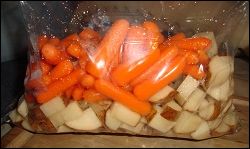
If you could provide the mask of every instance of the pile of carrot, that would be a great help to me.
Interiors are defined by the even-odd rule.
[[[115,21],[108,31],[103,37],[97,32],[90,28],[86,28],[78,34],[76,33],[70,35],[63,39],[43,35],[38,37],[37,44],[40,54],[40,60],[29,64],[27,69],[25,85],[28,101],[35,98],[37,102],[41,104],[46,102],[59,95],[65,98],[75,100],[83,100],[94,103],[102,100],[109,99],[116,101],[126,106],[132,110],[144,116],[148,115],[151,111],[152,107],[148,99],[164,87],[177,79],[180,75],[190,75],[199,80],[206,78],[206,70],[209,60],[206,51],[211,45],[211,40],[202,37],[192,38],[187,38],[184,33],[179,33],[171,37],[167,38],[162,35],[157,24],[151,21],[146,21],[139,25],[130,25],[128,21],[124,19],[120,19]]]

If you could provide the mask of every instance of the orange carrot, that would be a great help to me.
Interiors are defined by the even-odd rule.
[[[130,84],[132,86],[134,86],[143,81],[146,79],[150,78],[151,77],[158,72],[163,68],[165,67],[165,65],[169,63],[178,53],[178,48],[174,47],[176,46],[172,46],[170,47],[166,47],[166,48],[162,54],[161,55],[158,61],[156,62],[143,73],[132,81]]]
[[[186,65],[184,69],[184,74],[189,75],[190,75],[196,79],[199,80],[204,79],[206,76],[206,74],[202,65],[198,66],[199,65]]]
[[[158,45],[162,43],[164,40],[164,36],[160,33],[160,29],[159,29],[158,25],[153,22],[149,21],[145,21],[142,25],[147,31],[148,45],[149,47],[154,49],[158,47]]]
[[[24,100],[25,98],[26,102],[31,103],[35,102],[35,98],[32,94],[32,93],[27,92],[29,91],[25,91],[24,96]]]
[[[199,62],[199,58],[197,53],[193,51],[188,51],[184,52],[187,53],[187,64],[197,64]]]
[[[84,71],[87,63],[87,62],[86,58],[79,58],[78,62],[82,70],[83,69],[84,69]]]
[[[209,61],[209,58],[206,52],[207,51],[202,50],[198,50],[197,53],[198,53],[199,61],[200,63],[204,65],[208,65]]]
[[[131,26],[129,29],[125,40],[123,46],[122,56],[121,63],[131,64],[143,58],[147,55],[152,51],[154,51],[150,48],[146,47],[146,31],[143,27],[139,26]]]
[[[83,50],[80,44],[76,42],[73,42],[68,46],[67,51],[71,56],[78,58],[80,58],[83,53]]]
[[[41,68],[42,74],[48,74],[49,72],[52,68],[52,66],[44,61],[45,60],[41,60],[40,62],[40,66]]]
[[[164,87],[169,84],[180,76],[183,72],[183,70],[185,66],[186,60],[186,56],[176,56],[170,63],[170,64],[165,66],[165,68],[163,68],[162,69],[158,74],[155,74],[152,78],[148,79],[147,79],[134,87],[134,95],[139,99],[144,101],[148,100],[151,96],[158,92],[158,91]],[[162,70],[163,70],[165,69],[165,72],[162,73]]]
[[[62,40],[61,39],[60,46],[64,49],[65,49],[74,41],[79,42],[80,41],[80,37],[75,33],[73,34],[72,34],[68,36]]]
[[[174,35],[167,40],[180,40],[186,38],[185,34],[183,33],[178,33]]]
[[[61,52],[53,45],[48,43],[44,45],[42,49],[42,54],[45,59],[46,62],[50,64],[55,65],[59,63],[62,59],[64,59],[61,54]]]
[[[35,94],[38,103],[44,103],[48,101],[54,97],[65,91],[65,90],[74,85],[78,82],[83,73],[81,69],[76,69],[78,70],[75,70],[68,75],[62,78],[61,79],[54,82],[49,85],[48,86],[46,90],[40,91],[37,92],[36,95]]]
[[[65,76],[69,74],[73,71],[73,65],[71,61],[69,60],[65,60],[63,61],[58,64],[51,70],[50,75],[52,81],[53,79],[53,81]]]
[[[73,89],[74,91],[75,86],[72,86],[68,88],[64,93],[65,97],[68,99],[70,99],[72,95]]]
[[[95,54],[93,56],[93,62],[89,64],[90,65],[86,67],[86,71],[93,75],[93,76],[100,77],[107,75],[108,75],[109,72],[111,67],[116,67],[115,64],[118,64],[118,58],[120,53],[120,49],[121,45],[125,38],[128,30],[129,24],[130,23],[126,20],[122,19],[115,21],[109,30],[108,30],[103,39],[100,43]]]
[[[74,100],[79,100],[83,98],[82,96],[84,91],[81,87],[77,86],[76,89],[75,87],[72,93],[72,96]]]
[[[94,103],[102,100],[108,99],[108,97],[107,97],[102,94],[98,92],[94,89],[89,89],[83,92],[83,96],[84,100],[85,100],[90,103]]]
[[[39,35],[37,42],[38,40],[37,44],[38,42],[38,49],[41,50],[44,45],[48,42],[49,38],[45,35],[41,35],[40,37]]]
[[[52,80],[50,76],[48,75],[42,75],[42,79],[41,77],[43,83],[47,86],[48,85],[52,82]]]
[[[119,85],[124,86],[130,82],[132,80],[140,75],[146,70],[150,68],[150,66],[154,64],[160,57],[160,51],[159,49],[155,49],[155,50],[150,53],[152,54],[150,54],[144,58],[136,62],[131,65],[122,64],[118,65],[118,66],[112,73],[112,80],[118,84]]]
[[[195,51],[200,50],[204,50],[208,49],[211,45],[211,40],[208,39],[204,37],[198,37],[196,38],[188,38],[180,40],[177,40],[179,41],[175,43],[178,48],[186,50],[191,50]]]
[[[80,38],[84,40],[88,40],[91,39],[99,41],[101,38],[101,36],[97,32],[90,28],[85,28],[79,35]]]
[[[26,84],[25,83],[25,88],[29,90],[34,89],[41,89],[45,87],[46,87],[42,80],[40,79],[42,78],[38,78],[36,79],[32,79],[28,80]]]
[[[84,87],[89,88],[94,86],[95,78],[93,76],[86,74],[82,76],[84,77],[81,78],[80,84]]]
[[[179,33],[175,34],[175,35],[170,37],[162,43],[159,45],[159,47],[161,50],[161,51],[165,49],[166,47],[171,46],[172,46],[178,41],[186,38],[184,33]]]
[[[101,76],[101,73],[94,63],[92,61],[88,61],[90,62],[87,62],[86,67],[85,67],[87,72],[93,76],[97,78]]]
[[[58,46],[60,43],[60,39],[56,37],[53,37],[49,39],[48,43],[53,44],[51,45]]]
[[[151,111],[152,108],[150,104],[151,103],[140,101],[132,94],[131,93],[121,89],[121,88],[115,86],[111,83],[107,81],[99,79],[95,83],[95,87],[97,91],[114,100],[122,104],[132,110],[144,116],[148,115]]]

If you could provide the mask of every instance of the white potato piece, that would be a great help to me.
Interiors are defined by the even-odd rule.
[[[26,130],[34,131],[27,119],[24,119],[21,124],[23,128],[28,129]]]
[[[181,110],[182,112],[182,107],[181,107],[173,100],[171,100],[171,101],[164,105],[163,107],[163,111],[161,112],[161,116],[168,120],[173,121],[175,121],[177,118],[180,112]]]
[[[147,119],[145,117],[141,117],[140,122],[146,124],[147,124]]]
[[[77,119],[82,116],[83,111],[80,107],[77,101],[73,101],[71,102],[70,102],[66,108],[61,111],[62,113],[61,112],[62,118],[63,118],[65,122],[71,121]]]
[[[109,129],[113,130],[117,130],[120,126],[122,123],[122,122],[115,118],[112,114],[111,110],[110,109],[106,111],[105,120],[105,124]]]
[[[222,111],[221,109],[222,113],[221,111],[220,116],[222,116],[229,110],[232,105],[232,100],[228,100],[226,103],[222,104],[221,108],[222,106]]]
[[[68,127],[69,126],[62,125],[61,126],[57,128],[57,133],[70,132],[74,132],[75,130]]]
[[[195,89],[193,93],[189,96],[183,108],[188,111],[195,112],[197,111],[202,101],[202,99],[204,99],[206,95],[206,93],[200,89],[198,88],[196,89]]]
[[[207,91],[208,94],[215,99],[219,101],[225,101],[229,99],[227,98],[233,94],[233,88],[230,83],[232,82],[228,79],[224,82],[224,83],[219,86],[213,87],[208,88]]]
[[[19,105],[18,106],[17,111],[21,116],[26,117],[28,113],[28,108],[26,100],[23,99]]]
[[[228,56],[214,56],[209,63],[209,71],[211,74],[211,76],[208,82],[208,84],[207,88],[210,88],[218,86],[224,83],[229,77],[233,72],[233,61],[232,57]]]
[[[186,111],[182,111],[176,122],[176,124],[173,129],[175,133],[190,133],[196,130],[200,125],[202,121],[202,119],[197,115],[193,113]]]
[[[201,99],[201,102],[198,110],[200,111],[201,110],[207,107],[209,104],[208,100],[206,98],[202,98],[204,99]]]
[[[125,106],[117,102],[114,102],[111,108],[112,114],[115,118],[122,122],[132,126],[136,126],[139,121],[141,117],[139,114],[131,110]]]
[[[208,125],[211,131],[212,130],[213,130],[217,128],[221,123],[223,119],[222,117],[218,117],[217,119],[210,121],[208,121]]]
[[[237,118],[236,112],[228,112],[224,118],[223,117],[223,122],[226,124],[231,127],[235,127],[236,126],[238,121],[238,116]]]
[[[189,75],[188,75],[177,89],[178,95],[177,93],[177,97],[176,99],[178,103],[182,106],[186,101],[193,91],[198,87],[199,83],[199,81],[198,81]]]
[[[210,39],[212,43],[211,46],[207,51],[207,53],[210,58],[216,55],[217,55],[218,51],[218,48],[215,37],[213,32],[200,32],[202,33],[198,33],[192,36],[195,37],[204,37]]]
[[[69,121],[65,123],[68,127],[78,130],[94,130],[102,126],[102,124],[100,120],[98,118],[95,113],[92,109],[93,108],[89,108],[85,110],[84,110],[81,116],[77,119],[70,121]]]
[[[134,127],[126,124],[125,123],[121,124],[120,128],[122,128],[131,132],[135,133],[136,134],[140,134],[140,133],[142,130],[145,124],[141,122],[140,122],[135,126]]]
[[[58,127],[64,124],[65,122],[64,118],[63,117],[63,112],[61,111],[56,113],[55,113],[49,117],[48,117],[51,122],[54,126],[54,127]]]
[[[220,125],[215,129],[215,132],[221,133],[225,133],[229,131],[230,131],[230,127],[227,125],[222,121]]]
[[[182,107],[173,100],[169,101],[165,106],[164,104],[164,107],[167,106],[171,107],[172,109],[176,109],[175,110],[180,112],[181,110],[182,112]],[[163,107],[163,109],[164,109],[164,108]]]
[[[159,91],[151,97],[150,96],[149,101],[153,102],[157,102],[161,100],[162,99],[166,98],[172,91],[173,91],[175,90],[171,87],[167,85],[168,86],[166,86]]]
[[[221,111],[221,107],[220,103],[215,101],[216,102],[210,102],[206,107],[202,108],[199,109],[199,116],[206,120],[212,120],[216,119],[219,115]]]
[[[40,107],[40,108],[44,114],[48,117],[54,114],[55,113],[56,113],[63,110],[65,107],[63,99],[59,96],[58,96],[56,97],[55,97],[47,102],[42,104]]]
[[[9,115],[10,118],[13,123],[21,122],[23,119],[23,117],[18,113],[16,109],[15,109],[11,111]]]
[[[154,116],[150,121],[148,124],[148,126],[149,126],[163,133],[165,133],[169,131],[169,130],[175,126],[176,122],[172,121],[170,121],[161,116],[161,113],[163,110],[161,107],[157,106],[155,106],[155,108],[157,112]]]
[[[192,133],[191,134],[192,138],[195,139],[199,140],[204,139],[211,137],[210,132],[210,130],[207,122],[206,121],[202,121],[198,128]]]

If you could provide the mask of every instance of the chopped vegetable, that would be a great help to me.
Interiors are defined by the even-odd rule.
[[[54,97],[61,93],[70,87],[76,84],[79,80],[82,75],[82,70],[78,69],[76,70],[75,70],[68,75],[62,78],[61,79],[54,82],[49,85],[46,90],[42,91],[38,91],[36,95],[35,95],[37,99],[38,103],[44,103],[48,101]]]
[[[151,103],[141,101],[139,100],[132,94],[131,93],[121,89],[121,88],[115,86],[111,83],[107,81],[99,79],[95,83],[95,87],[97,91],[114,100],[124,105],[134,111],[144,116],[150,113],[152,108],[150,104]]]
[[[166,65],[151,78],[149,78],[144,81],[143,81],[134,87],[134,93],[137,98],[141,100],[146,101],[158,91],[164,87],[169,84],[180,76],[183,72],[183,70],[185,66],[186,60],[186,56],[178,56],[174,58],[173,61],[169,62],[170,63]]]

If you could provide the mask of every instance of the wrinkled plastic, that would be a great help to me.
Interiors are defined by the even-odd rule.
[[[233,93],[233,52],[237,45],[238,41],[231,43],[230,38],[234,27],[238,25],[238,21],[244,21],[248,2],[218,2],[218,13],[213,13],[212,3],[208,2],[145,2],[145,8],[151,3],[160,8],[146,9],[136,2],[126,2],[125,9],[120,5],[124,2],[74,2],[32,2],[20,1],[32,46],[29,52],[29,64],[24,82],[25,88],[24,98],[28,108],[28,113],[21,125],[25,128],[35,132],[51,133],[60,132],[90,132],[97,133],[104,132],[173,137],[196,139],[203,139],[219,136],[233,132],[238,128],[236,123],[230,126],[223,122],[224,117],[235,112],[230,97]],[[196,128],[187,132],[182,132],[182,118],[186,115],[193,116],[195,120],[191,122],[183,120],[187,123],[199,123]],[[84,113],[95,114],[97,118],[78,117],[74,114],[70,119],[64,111],[74,107]],[[116,123],[107,118],[108,113],[118,109],[126,109],[119,112],[131,111],[122,116],[118,111]],[[214,105],[214,113],[208,118],[200,111]],[[57,112],[52,113],[54,109],[46,109],[46,103],[53,102],[61,105],[54,105]],[[173,101],[183,110],[177,110],[167,104]],[[202,130],[209,127],[208,132],[205,136],[197,137]],[[224,132],[218,129],[222,126],[222,122],[228,130]],[[205,100],[203,105],[199,102],[192,103],[191,99],[196,101],[200,99]],[[110,127],[119,123],[119,127],[114,130]],[[123,117],[131,117],[131,120],[124,121]],[[79,126],[84,120],[89,124]],[[186,10],[190,11],[189,16],[184,15]],[[115,5],[114,9],[105,7]],[[153,16],[150,11],[154,12],[157,16]],[[137,120],[136,125],[130,125]],[[134,6],[129,10],[127,6]],[[62,110],[57,110],[60,106]],[[170,128],[165,128],[167,124]]]

